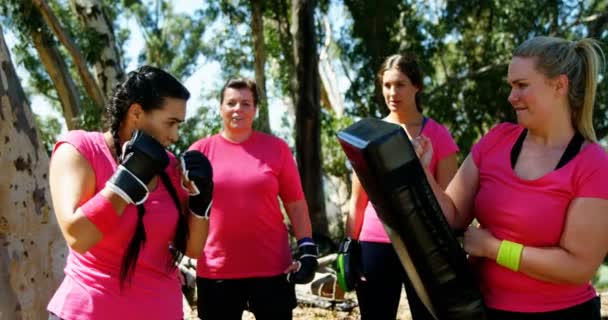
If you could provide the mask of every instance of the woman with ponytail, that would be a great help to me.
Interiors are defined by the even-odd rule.
[[[471,264],[477,272],[484,299],[489,309],[489,319],[600,319],[600,301],[590,282],[608,252],[608,155],[596,140],[592,120],[595,95],[603,54],[598,43],[591,39],[572,41],[551,37],[536,37],[525,42],[515,49],[508,71],[507,80],[512,89],[508,99],[517,115],[517,124],[503,123],[493,128],[474,146],[445,192],[434,181],[431,174],[426,173],[448,221],[456,229],[467,227],[475,217],[480,226],[469,226],[464,236],[464,248],[471,257]],[[432,153],[429,140],[423,137],[417,140],[418,151],[423,163],[427,163]]]
[[[55,214],[70,250],[65,269],[65,278],[48,305],[51,319],[183,319],[181,289],[177,274],[176,264],[183,254],[196,258],[202,250],[208,230],[208,215],[198,210],[191,210],[185,205],[189,195],[198,190],[198,195],[189,197],[191,202],[210,199],[212,187],[210,166],[206,158],[195,155],[189,158],[189,163],[182,161],[194,174],[180,170],[176,157],[164,148],[178,141],[178,127],[184,120],[189,92],[178,80],[163,70],[147,65],[129,73],[125,81],[117,85],[107,104],[108,132],[70,131],[56,143],[51,158],[49,180]]]

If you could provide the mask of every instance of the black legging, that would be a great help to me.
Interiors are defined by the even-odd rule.
[[[385,320],[389,319],[394,320],[397,314],[402,285],[404,285],[413,320],[435,320],[420,300],[403,268],[397,255],[390,243],[380,243],[360,241],[361,249],[362,270],[367,281],[358,283],[356,291],[362,320],[372,319]]]

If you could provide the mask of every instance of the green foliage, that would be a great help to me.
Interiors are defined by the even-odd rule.
[[[51,116],[41,116],[34,114],[35,123],[39,131],[40,136],[44,146],[48,154],[50,155],[59,135],[61,131],[61,125],[60,121],[56,118]]]
[[[51,45],[56,46],[57,42],[54,38],[51,32],[44,23],[41,16],[34,10],[33,5],[30,1],[8,0],[4,1],[0,1],[0,22],[13,32],[17,38],[17,43],[12,49],[13,58],[16,65],[21,66],[29,73],[27,84],[23,87],[28,94],[39,93],[45,95],[50,103],[58,110],[61,110],[58,97],[55,91],[54,86],[49,76],[42,65],[31,40],[30,33],[34,30],[43,33]]]
[[[167,70],[180,79],[184,79],[190,76],[196,70],[199,56],[204,53],[208,53],[203,37],[207,25],[216,18],[213,10],[198,9],[192,14],[175,13],[172,2],[163,0],[146,1],[124,0],[123,4],[128,15],[135,18],[144,37],[146,47],[139,55],[138,64],[151,64]]]
[[[396,24],[400,15],[397,1],[383,1],[377,2],[361,0],[344,0],[344,4],[348,9],[352,17],[352,29],[342,33],[349,33],[352,38],[348,37],[337,40],[343,48],[344,54],[343,58],[350,68],[358,71],[352,82],[346,96],[355,106],[350,112],[358,116],[379,116],[388,113],[383,103],[380,94],[375,85],[375,74],[383,59],[398,51],[398,44],[390,37],[398,30]]]
[[[327,111],[326,109],[322,109],[321,116],[321,145],[324,162],[323,163],[323,171],[326,175],[338,177],[349,185],[349,191],[350,189],[350,176],[351,172],[349,168],[347,168],[347,158],[340,145],[337,138],[337,133],[342,130],[351,125],[354,121],[352,117],[339,117],[332,111]]]
[[[103,113],[98,106],[97,107],[94,103],[84,92],[80,92],[83,110],[78,119],[78,127],[84,130],[93,131],[99,131],[103,126]]]
[[[586,2],[552,0],[543,2],[490,0],[461,1],[451,0],[442,3],[419,0],[401,1],[384,1],[379,5],[362,0],[343,0],[350,12],[352,21],[350,30],[343,30],[340,42],[342,57],[350,70],[357,70],[347,96],[352,102],[351,114],[365,116],[379,116],[387,112],[374,84],[374,75],[385,56],[395,53],[408,52],[416,54],[423,64],[425,73],[423,103],[424,113],[449,127],[462,150],[461,156],[465,156],[474,142],[491,127],[500,122],[515,120],[512,108],[507,100],[510,89],[505,80],[512,50],[526,39],[538,35],[554,35],[572,39],[590,36],[607,43],[608,35],[605,31],[608,26],[608,18],[605,14],[608,4],[605,0]],[[599,86],[594,122],[599,137],[607,136],[608,132],[607,102],[608,81],[603,80]]]

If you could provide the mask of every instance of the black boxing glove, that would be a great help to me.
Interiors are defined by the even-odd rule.
[[[184,177],[193,183],[194,191],[190,193],[189,202],[189,207],[192,213],[198,217],[208,219],[209,217],[212,202],[213,186],[213,172],[211,164],[207,157],[199,151],[191,150],[184,153],[181,158],[182,168]]]
[[[311,282],[314,278],[318,263],[317,259],[318,255],[318,248],[311,238],[305,237],[297,241],[299,251],[297,263],[298,263],[298,267],[296,271],[292,272],[287,275],[287,280],[289,283],[300,284],[305,284]]]
[[[127,202],[137,205],[144,203],[147,198],[149,192],[147,185],[153,177],[165,170],[169,163],[169,158],[165,149],[157,140],[141,131],[136,129],[129,141],[128,141],[119,165],[112,177],[107,181],[106,185],[109,189],[117,194]]]

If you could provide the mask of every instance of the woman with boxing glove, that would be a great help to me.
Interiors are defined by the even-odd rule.
[[[287,144],[279,138],[253,130],[253,122],[257,109],[258,97],[256,85],[252,80],[240,79],[228,79],[220,94],[220,112],[224,125],[221,133],[197,141],[190,148],[206,155],[212,163],[214,186],[212,216],[207,243],[197,265],[198,311],[200,319],[241,319],[243,311],[248,308],[258,319],[291,319],[296,302],[294,284],[312,282],[317,264],[317,248],[311,238],[311,227],[307,205],[294,159]],[[296,260],[293,264],[287,231],[278,198],[284,205],[298,243],[299,252]]]
[[[109,130],[105,132],[70,131],[58,141],[54,148],[50,163],[50,189],[57,220],[69,247],[64,279],[48,305],[51,319],[177,319],[183,318],[181,289],[176,264],[183,254],[197,258],[205,242],[208,226],[208,208],[210,204],[212,185],[211,166],[202,154],[183,163],[192,167],[183,174],[174,156],[164,148],[177,141],[179,126],[184,120],[189,92],[181,83],[168,73],[155,67],[144,66],[127,74],[126,80],[116,86],[107,106]],[[194,206],[191,211],[186,204],[188,193]],[[183,186],[188,187],[189,192],[185,192]]]

